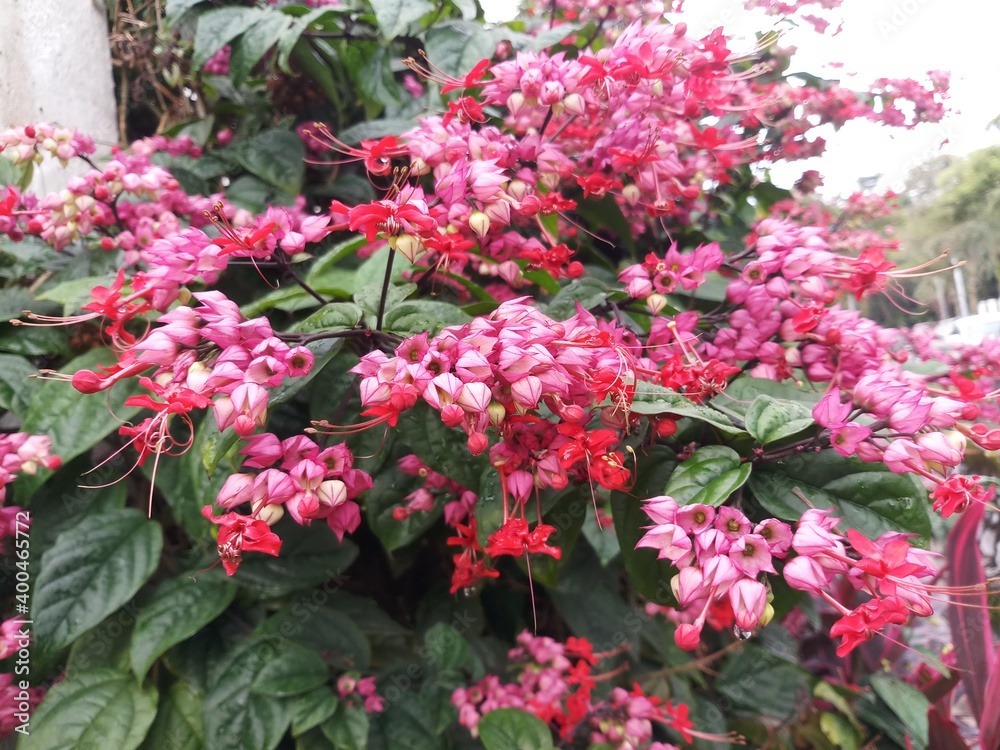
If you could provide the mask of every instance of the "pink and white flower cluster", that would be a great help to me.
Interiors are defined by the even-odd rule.
[[[735,614],[735,623],[742,631],[752,631],[769,621],[773,613],[768,602],[769,588],[760,580],[762,573],[776,574],[773,559],[784,559],[788,554],[792,538],[791,526],[776,519],[768,519],[755,525],[738,509],[726,506],[717,508],[703,504],[679,505],[672,497],[660,496],[644,500],[644,511],[654,523],[637,544],[637,548],[656,549],[658,559],[668,559],[680,572],[670,583],[680,607],[678,617],[681,621],[675,632],[675,640],[680,647],[689,650],[697,648],[710,606],[727,596]]]

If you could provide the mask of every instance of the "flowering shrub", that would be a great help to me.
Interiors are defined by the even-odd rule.
[[[997,450],[1000,343],[946,352],[920,334],[883,328],[849,303],[903,294],[899,279],[927,269],[897,269],[892,239],[865,227],[893,197],[854,195],[837,217],[806,198],[821,178],[806,172],[793,193],[760,180],[757,167],[822,151],[814,127],[863,117],[906,128],[943,117],[947,75],[932,71],[927,82],[878,80],[867,93],[785,75],[789,55],[772,46],[737,55],[722,29],[694,39],[680,15],[628,3],[551,3],[509,26],[483,26],[469,3],[375,0],[365,3],[168,4],[170,28],[214,114],[98,158],[86,136],[41,123],[0,132],[7,186],[0,190],[0,230],[11,325],[2,332],[3,406],[22,432],[0,438],[1,535],[19,536],[10,514],[31,514],[31,585],[0,630],[0,660],[25,649],[16,631],[31,612],[30,671],[0,675],[0,731],[20,733],[23,747],[346,748],[664,748],[739,743],[772,747],[968,747],[951,705],[966,700],[985,749],[998,747],[1000,683],[975,532],[993,497],[992,482],[964,471],[965,449]],[[40,197],[27,189],[32,164],[48,157],[86,165],[62,190]],[[927,654],[920,623],[947,602],[955,647]],[[797,10],[792,4],[752,2],[778,14]]]

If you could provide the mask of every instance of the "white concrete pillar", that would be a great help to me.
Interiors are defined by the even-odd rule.
[[[94,138],[100,154],[118,141],[115,101],[105,4],[99,0],[0,0],[0,128],[42,121],[69,127]],[[60,189],[67,176],[56,160],[47,160],[44,168],[37,171],[31,188],[40,193]]]

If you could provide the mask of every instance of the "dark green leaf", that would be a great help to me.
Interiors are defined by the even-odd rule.
[[[321,724],[331,717],[335,712],[339,704],[337,696],[327,687],[320,687],[297,696],[291,707],[292,716],[291,720],[292,734],[296,737]]]
[[[130,599],[158,566],[162,541],[160,526],[135,509],[125,508],[88,517],[59,536],[52,548],[43,555],[32,601],[32,611],[35,624],[34,659],[43,664]]]
[[[203,705],[204,697],[185,682],[175,682],[169,691],[161,697],[156,717],[142,746],[142,750],[204,750]]]
[[[112,748],[119,750],[135,750],[144,739],[156,713],[157,697],[155,689],[144,691],[127,675],[110,670],[96,670],[72,676],[52,687],[31,719],[30,733],[21,737],[17,747],[24,750],[105,750]]]
[[[803,389],[790,381],[780,382],[767,379],[747,376],[740,376],[728,384],[725,391],[710,401],[713,408],[742,419],[753,401],[760,395],[766,395],[778,399],[802,403],[811,409],[819,400],[822,394]]]
[[[843,457],[830,449],[819,454],[801,455],[757,466],[749,482],[749,487],[762,506],[777,517],[787,520],[798,520],[808,507],[834,508],[848,528],[854,528],[872,539],[888,531],[913,532],[926,540],[931,531],[926,491],[911,476],[891,473],[885,466]],[[796,495],[796,489],[809,500],[809,506]]]
[[[367,669],[371,660],[371,647],[366,636],[349,615],[336,609],[332,596],[340,586],[336,579],[325,586],[303,594],[291,603],[285,606],[258,626],[254,634],[261,636],[280,636],[322,655],[323,659],[342,668]]]
[[[277,12],[273,12],[260,19],[234,43],[229,65],[230,73],[234,86],[240,87],[255,66],[264,56],[288,31],[295,21],[288,16]]]
[[[650,382],[643,381],[636,384],[636,390],[630,412],[645,415],[671,415],[690,418],[707,423],[726,434],[739,434],[744,431],[734,426],[726,415],[706,405],[696,403],[681,394]]]
[[[200,70],[207,60],[224,46],[249,29],[266,14],[259,8],[225,7],[208,11],[200,16],[195,34],[192,65],[195,70]]]
[[[46,289],[35,297],[40,300],[51,300],[63,304],[63,314],[69,316],[79,313],[83,305],[91,302],[91,291],[98,286],[108,286],[114,279],[114,275],[105,274],[69,280]]]
[[[483,716],[478,725],[480,739],[487,750],[549,750],[554,748],[550,731],[544,722],[533,715],[521,710],[510,708],[491,711]]]
[[[405,336],[409,336],[424,332],[428,332],[435,336],[443,327],[463,325],[471,322],[472,318],[456,306],[448,303],[431,300],[414,300],[400,303],[385,315],[383,329]]]
[[[180,21],[184,15],[198,5],[208,0],[166,0],[166,13],[168,24],[174,25]]]
[[[560,290],[546,307],[546,311],[549,316],[557,320],[565,320],[576,314],[576,308],[577,304],[588,310],[605,303],[611,291],[601,280],[589,277],[572,281]]]
[[[447,74],[460,79],[470,72],[484,58],[492,58],[496,50],[497,44],[504,35],[502,29],[491,29],[473,21],[461,21],[453,20],[433,25],[427,34],[425,48],[429,61]]]
[[[382,294],[382,281],[359,287],[358,291],[354,296],[355,301],[363,310],[372,315],[376,315],[379,307]],[[417,290],[417,285],[410,282],[399,284],[390,284],[387,289],[384,307],[384,312],[388,313],[405,300]]]
[[[47,327],[36,327],[30,328],[16,327],[7,323],[0,323],[0,352],[6,352],[31,357],[43,355],[55,355],[68,356],[70,351],[66,332],[63,328]]]
[[[305,151],[301,140],[293,131],[272,129],[262,131],[251,139],[242,142],[236,153],[236,158],[245,169],[257,177],[287,193],[294,194],[300,193],[305,171],[304,165]]]
[[[304,528],[292,523],[281,524],[278,534],[283,540],[280,557],[258,554],[249,554],[245,556],[235,579],[238,584],[256,591],[263,597],[276,597],[315,586],[339,575],[354,561],[358,553],[357,547],[347,539],[339,543],[331,530],[323,524]]]
[[[426,14],[434,10],[434,5],[428,0],[368,0],[377,18],[381,34],[386,41],[391,41],[396,37],[406,34],[412,25],[418,21]]]
[[[799,694],[804,693],[804,698],[808,696],[810,676],[800,666],[754,644],[745,644],[742,650],[729,657],[723,665],[716,684],[718,692],[733,703],[741,713],[784,719],[793,711]]]
[[[21,356],[5,354],[0,354],[0,409],[7,410],[24,419],[32,393],[40,386],[42,382],[29,378],[37,373],[37,368]]]
[[[219,570],[200,574],[197,578],[187,575],[167,580],[158,587],[151,601],[143,607],[138,616],[131,646],[131,667],[141,681],[152,663],[170,648],[193,635],[223,612],[233,600],[238,587]]]
[[[799,433],[808,428],[814,424],[811,409],[801,402],[776,399],[768,395],[761,394],[755,398],[748,409],[745,416],[746,429],[757,442],[764,444],[775,442]]]
[[[292,327],[294,331],[304,333],[312,333],[328,331],[334,331],[353,328],[362,320],[363,312],[359,306],[352,302],[340,302],[327,305]]]
[[[930,704],[927,698],[916,688],[909,684],[887,674],[874,674],[871,678],[871,685],[877,695],[894,713],[908,731],[908,735],[916,750],[922,750],[928,746],[929,736],[928,711]]]
[[[742,464],[739,455],[727,446],[709,445],[698,449],[674,471],[662,494],[672,497],[680,504],[705,504],[717,506],[725,502],[731,494],[745,483],[751,471],[751,463]]]
[[[439,412],[419,402],[418,405],[403,414],[399,422],[400,436],[424,463],[437,472],[457,482],[468,489],[477,491],[482,473],[489,466],[485,455],[473,457],[467,450],[465,433],[458,429],[445,426],[441,421]]]
[[[205,747],[214,750],[275,750],[291,721],[286,703],[280,699],[256,693],[250,690],[256,677],[270,661],[280,658],[281,652],[277,643],[268,640],[250,639],[239,644],[228,653],[215,672],[205,697],[204,708]]]
[[[430,728],[427,722],[427,711],[415,700],[404,700],[392,703],[388,710],[378,716],[376,728],[380,730],[386,748],[404,748],[408,750],[442,750],[446,747],[444,738]]]
[[[363,140],[375,140],[392,135],[397,136],[415,127],[418,123],[409,119],[393,119],[389,118],[356,123],[338,134],[338,138],[346,144],[351,145],[358,144]]]
[[[319,687],[327,681],[329,671],[319,652],[290,641],[284,640],[279,643],[277,657],[267,661],[255,675],[251,688],[251,693],[281,697],[294,696]]]
[[[319,279],[324,277],[334,270],[338,263],[342,260],[353,255],[366,244],[366,239],[362,237],[354,237],[342,241],[332,247],[315,261],[305,277],[306,282],[311,285],[315,284]]]
[[[443,502],[436,503],[434,510],[414,513],[402,521],[393,518],[393,509],[407,505],[406,496],[423,485],[421,478],[407,475],[396,466],[391,466],[377,475],[374,480],[374,487],[364,494],[364,505],[367,519],[373,531],[388,553],[407,545],[420,537],[440,519],[443,509]]]
[[[342,702],[338,706],[335,715],[323,723],[321,727],[323,733],[332,744],[339,750],[365,750],[368,744],[369,720],[367,712],[360,706],[355,707]]]

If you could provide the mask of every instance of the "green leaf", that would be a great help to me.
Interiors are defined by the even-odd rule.
[[[389,47],[381,44],[373,44],[362,46],[353,46],[349,49],[362,55],[355,81],[360,93],[372,101],[384,106],[398,105],[403,102],[399,86],[396,82],[392,69],[393,53]]]
[[[339,579],[335,579],[327,585],[304,594],[291,603],[283,607],[257,627],[255,636],[280,636],[324,656],[316,660],[321,666],[323,659],[338,666],[366,670],[370,664],[372,653],[370,644],[364,633],[349,615],[339,610],[333,603],[332,598],[341,585]]]
[[[473,491],[477,491],[482,473],[489,466],[485,455],[471,456],[466,446],[467,437],[461,430],[445,426],[441,421],[439,412],[424,404],[419,404],[403,414],[399,422],[399,435],[420,459],[432,469]]]
[[[411,25],[417,22],[426,14],[434,11],[434,4],[429,0],[368,0],[377,18],[381,34],[387,42],[407,33]]]
[[[111,747],[120,750],[135,750],[144,739],[156,713],[157,696],[155,689],[142,690],[126,675],[110,670],[96,670],[72,676],[52,687],[31,719],[30,734],[22,736],[17,746],[22,750],[106,750]]]
[[[236,152],[236,158],[247,171],[288,194],[298,194],[301,190],[305,172],[305,154],[303,142],[293,131],[273,129],[262,131],[251,139],[242,142]]]
[[[353,302],[338,302],[327,305],[295,325],[292,330],[296,332],[309,333],[332,331],[355,328],[363,317],[363,312],[359,306]]]
[[[743,649],[728,658],[723,665],[715,685],[718,693],[731,701],[735,706],[752,715],[785,719],[791,710],[790,696],[794,696],[805,689],[811,678],[801,667],[755,644],[745,644]]]
[[[601,527],[598,522],[592,504],[586,504],[586,517],[583,522],[582,531],[583,535],[596,554],[602,566],[606,566],[622,552],[617,535],[612,528]]]
[[[213,476],[220,462],[240,441],[240,436],[233,430],[229,428],[224,432],[220,432],[214,418],[202,423],[199,428],[203,434],[203,440],[200,452],[202,464],[208,476]]]
[[[7,323],[0,323],[0,352],[6,352],[31,357],[46,355],[69,356],[70,352],[66,331],[61,327],[34,327],[30,328],[16,327]]]
[[[259,20],[234,43],[229,65],[230,76],[235,87],[239,88],[255,66],[264,56],[289,30],[295,19],[278,12],[269,12],[265,17]]]
[[[823,394],[801,388],[790,381],[780,382],[762,378],[757,378],[743,375],[728,384],[725,391],[714,398],[710,403],[712,408],[741,419],[745,416],[749,407],[758,396],[765,395],[781,400],[798,402],[807,406],[811,411]]]
[[[40,381],[29,378],[37,373],[37,368],[21,356],[5,354],[0,354],[0,409],[7,410],[24,419],[32,393],[41,385]]]
[[[166,14],[168,25],[174,25],[180,21],[188,12],[198,5],[208,1],[206,0],[167,0],[166,5]]]
[[[408,476],[394,464],[374,477],[374,487],[364,494],[364,504],[366,517],[373,531],[388,553],[407,545],[419,538],[441,518],[444,503],[438,502],[431,511],[414,513],[402,521],[394,519],[392,513],[395,508],[405,506],[407,495],[422,486],[423,482],[419,477]]]
[[[725,502],[731,494],[743,485],[749,476],[752,468],[750,463],[741,464],[740,456],[733,450],[727,447],[718,445],[710,445],[698,449],[674,471],[662,494],[672,497],[680,504],[705,504],[717,506]]]
[[[329,687],[320,687],[297,696],[291,707],[292,715],[291,723],[293,736],[298,736],[323,723],[334,714],[339,704],[339,700]]]
[[[425,48],[429,61],[447,74],[460,79],[470,72],[484,58],[492,58],[496,50],[497,43],[503,35],[500,29],[489,29],[474,21],[463,21],[453,20],[435,24],[429,29],[426,38]]]
[[[51,452],[66,462],[87,451],[111,432],[140,411],[139,407],[125,407],[124,402],[128,396],[127,385],[114,387],[104,394],[82,395],[67,382],[48,381],[35,391],[22,427],[27,433],[48,435],[51,439]],[[111,366],[118,358],[105,348],[92,350],[63,366],[63,372],[71,374],[84,369],[95,370],[99,362]],[[39,486],[43,480],[38,476],[31,481],[34,487]]]
[[[547,314],[554,319],[563,320],[575,315],[577,304],[588,310],[603,304],[607,301],[611,291],[604,283],[597,279],[589,277],[572,281],[560,290],[546,307]]]
[[[33,555],[41,555],[54,544],[60,533],[76,526],[86,516],[124,507],[126,502],[126,481],[115,482],[128,467],[112,462],[81,479],[80,474],[91,465],[85,457],[81,457],[60,469],[45,486],[45,491],[35,493],[30,500],[30,510],[36,517],[45,519],[44,523],[35,525],[31,531],[31,547]],[[99,487],[80,486],[84,481],[97,485],[108,485]]]
[[[258,8],[226,7],[208,11],[199,16],[194,41],[194,53],[192,59],[192,65],[195,70],[200,70],[207,60],[227,44],[250,28],[261,19],[265,12]]]
[[[734,425],[726,415],[707,405],[698,404],[679,393],[650,382],[642,381],[637,383],[633,402],[630,407],[631,413],[645,415],[671,415],[679,417],[687,417],[707,423],[726,434],[740,434],[745,432]]]
[[[237,586],[218,570],[200,574],[197,578],[187,575],[167,580],[158,587],[152,599],[138,614],[131,647],[131,667],[141,682],[153,662],[171,647],[187,639],[221,614],[229,605],[235,597]]]
[[[360,706],[355,707],[341,701],[333,717],[324,722],[321,727],[323,733],[332,744],[339,750],[364,750],[368,747],[369,719],[367,712]]]
[[[337,265],[340,261],[355,254],[358,250],[365,246],[367,242],[364,237],[353,237],[336,244],[316,260],[306,275],[305,279],[308,284],[313,285],[320,279],[328,275]]]
[[[203,705],[204,697],[186,682],[175,682],[169,691],[161,697],[157,713],[141,750],[204,750]]]
[[[437,623],[428,630],[424,637],[424,647],[421,652],[428,663],[438,671],[461,669],[465,667],[469,658],[469,645],[463,636],[453,627],[446,623]]]
[[[389,118],[371,121],[359,122],[343,130],[336,136],[347,145],[359,144],[362,140],[376,140],[388,136],[398,136],[414,127],[418,124],[412,119]]]
[[[279,646],[279,655],[275,658],[268,660],[256,674],[251,687],[251,693],[281,697],[294,696],[319,687],[327,681],[328,669],[319,652],[290,641],[282,640]]]
[[[385,314],[383,329],[405,336],[409,336],[425,332],[435,335],[444,327],[462,325],[471,322],[472,318],[453,304],[431,300],[413,300],[403,302],[395,306],[391,311]]]
[[[150,576],[159,564],[162,539],[160,525],[146,518],[138,509],[124,508],[88,517],[59,536],[52,548],[43,555],[32,604],[35,631],[34,658],[42,664],[48,661],[74,640],[127,602]]]
[[[383,283],[379,282],[368,284],[360,288],[354,296],[355,302],[366,312],[372,315],[376,315],[380,304]],[[418,290],[417,285],[411,282],[400,284],[390,284],[387,289],[384,307],[384,313],[388,313]]]
[[[83,305],[91,302],[91,291],[98,286],[107,286],[114,281],[114,275],[105,274],[66,281],[46,289],[40,294],[36,295],[36,299],[43,300],[50,300],[63,304],[63,315],[69,316],[79,313]]]
[[[926,541],[931,531],[926,490],[911,476],[892,473],[881,464],[864,463],[856,459],[842,457],[831,449],[821,453],[795,456],[777,462],[758,465],[749,480],[749,487],[761,505],[777,517],[787,520],[798,520],[810,506],[822,509],[833,508],[846,526],[874,539],[887,531],[900,531],[917,534]],[[809,506],[798,497],[796,489],[809,500]]]
[[[811,409],[801,402],[776,399],[768,395],[761,394],[755,398],[746,412],[745,419],[746,429],[756,441],[762,444],[772,443],[799,433],[808,428],[814,424]]]
[[[915,687],[887,674],[874,674],[871,678],[871,685],[875,692],[900,720],[908,731],[908,735],[917,750],[927,748],[929,740],[928,710],[930,706],[928,699]]]
[[[229,651],[213,675],[204,703],[205,747],[214,750],[275,750],[291,721],[286,703],[280,699],[254,692],[251,688],[257,676],[270,661],[280,658],[281,652],[278,645],[271,641],[251,638],[240,643]]]
[[[518,709],[506,708],[492,711],[483,716],[478,725],[480,739],[487,750],[549,750],[554,748],[550,731],[545,723],[533,715]]]
[[[260,596],[270,598],[310,588],[340,575],[358,556],[358,548],[348,540],[339,543],[329,527],[318,525],[307,528],[291,523],[283,523],[277,532],[283,541],[280,556],[276,557],[260,554],[246,555],[234,580],[241,586],[255,590]]]
[[[408,750],[445,750],[445,741],[439,732],[433,731],[428,721],[428,710],[418,701],[405,696],[404,699],[393,703],[388,710],[379,715],[374,729],[380,730],[385,748],[404,748]]]
[[[650,525],[650,518],[643,512],[641,499],[660,495],[677,464],[675,453],[665,446],[653,446],[646,454],[638,453],[636,484],[629,493],[615,491],[611,493],[612,515],[625,569],[636,590],[646,598],[658,604],[668,604],[674,602],[669,582],[676,571],[667,560],[658,560],[655,550],[647,548],[636,549],[636,544],[645,533],[642,527]]]

